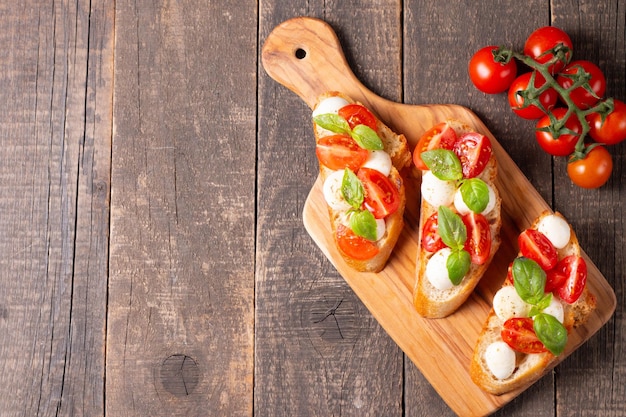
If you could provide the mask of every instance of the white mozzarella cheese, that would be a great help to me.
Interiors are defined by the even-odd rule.
[[[507,285],[498,290],[493,299],[493,304],[494,312],[503,322],[512,317],[525,317],[527,316],[531,306],[522,300],[515,289],[515,287],[511,285]]]
[[[561,217],[552,214],[541,219],[537,227],[537,230],[544,234],[557,249],[562,249],[569,243],[571,231],[567,222]]]
[[[435,207],[443,206],[448,206],[452,204],[454,200],[454,196],[456,189],[454,182],[441,180],[434,175],[429,169],[422,176],[421,192],[424,199],[431,205]]]
[[[323,194],[327,204],[335,211],[345,211],[350,209],[351,207],[344,198],[341,190],[344,171],[342,170],[337,170],[328,175],[323,185]]]
[[[361,166],[374,169],[380,172],[385,176],[389,176],[391,170],[392,164],[391,157],[385,151],[381,150],[374,150],[369,152],[368,160]]]
[[[386,223],[384,219],[376,219],[377,231],[377,241],[383,238],[386,232]]]
[[[337,114],[339,109],[349,104],[344,98],[335,96],[326,98],[319,103],[317,107],[312,112],[313,117],[323,114],[329,114],[327,113]]]
[[[564,310],[562,304],[557,297],[553,297],[549,306],[544,309],[543,313],[549,314],[553,316],[562,324],[564,320]]]
[[[507,378],[512,374],[515,369],[516,363],[516,355],[514,350],[509,345],[502,341],[498,341],[489,345],[486,350],[484,356],[485,361],[490,372],[498,379],[502,380]]]
[[[425,274],[429,282],[436,288],[442,291],[448,290],[453,287],[453,285],[450,279],[446,264],[451,253],[451,249],[446,247],[436,252],[427,262]]]

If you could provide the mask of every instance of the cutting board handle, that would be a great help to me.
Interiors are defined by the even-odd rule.
[[[329,24],[319,19],[307,17],[298,17],[286,21],[274,28],[267,38],[262,49],[262,63],[265,70],[274,80],[296,93],[309,107],[313,108],[319,95],[328,91],[341,91],[356,100],[366,105],[371,105],[382,99],[370,91],[361,83],[350,69],[336,34]]]

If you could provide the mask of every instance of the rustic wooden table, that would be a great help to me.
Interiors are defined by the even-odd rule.
[[[260,50],[268,34],[279,23],[296,16],[320,17],[335,28],[354,73],[372,90],[389,100],[414,104],[458,103],[477,113],[549,205],[571,219],[583,247],[615,290],[618,308],[608,324],[552,372],[496,413],[502,416],[626,416],[626,328],[623,248],[626,244],[626,143],[613,147],[614,173],[606,187],[589,191],[571,185],[565,174],[565,162],[539,151],[533,137],[533,123],[513,116],[503,95],[487,96],[470,86],[466,65],[473,51],[484,45],[505,43],[520,48],[531,30],[549,24],[563,28],[572,36],[576,57],[597,62],[607,75],[607,95],[626,100],[626,0],[495,1],[486,6],[428,0],[348,2],[304,1],[27,1],[0,4],[1,77],[0,146],[0,416],[101,416],[425,416],[454,414],[368,311],[310,238],[303,226],[302,209],[317,174],[308,107],[294,94],[270,78],[261,67]]]

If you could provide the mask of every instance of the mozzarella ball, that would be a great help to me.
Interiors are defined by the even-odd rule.
[[[429,170],[422,175],[421,193],[424,199],[431,205],[435,207],[443,206],[448,206],[452,204],[454,200],[454,196],[456,189],[455,183],[451,181],[445,181],[438,178]]]

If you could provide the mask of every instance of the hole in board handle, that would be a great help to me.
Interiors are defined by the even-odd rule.
[[[295,52],[295,57],[300,60],[305,58],[307,54],[307,53],[304,49],[300,48],[297,48]]]

